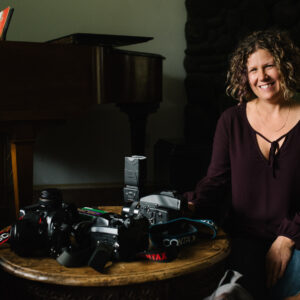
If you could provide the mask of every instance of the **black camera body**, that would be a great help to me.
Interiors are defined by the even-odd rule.
[[[149,221],[145,218],[123,217],[119,214],[111,213],[104,213],[103,215],[88,221],[82,221],[73,225],[72,235],[76,241],[67,249],[65,249],[57,259],[60,264],[69,267],[78,267],[84,265],[88,265],[100,272],[102,271],[108,261],[130,261],[135,259],[137,253],[147,250],[149,245]]]
[[[12,250],[21,256],[44,255],[48,255],[52,257],[56,257],[62,252],[64,248],[69,246],[70,240],[70,233],[72,229],[72,224],[78,221],[79,216],[76,207],[71,204],[67,204],[62,201],[62,196],[60,191],[56,189],[46,189],[41,192],[37,203],[23,208],[19,211],[19,218],[17,222],[13,224],[10,230],[10,240],[9,242]]]
[[[149,245],[149,223],[146,218],[124,217],[114,213],[107,213],[100,217],[97,217],[94,223],[90,228],[90,234],[92,246],[94,250],[89,260],[88,265],[99,271],[103,269],[107,261],[130,261],[135,259],[137,253],[147,250]]]

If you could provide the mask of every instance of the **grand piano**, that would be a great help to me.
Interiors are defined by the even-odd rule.
[[[94,106],[107,103],[116,103],[122,111],[128,114],[131,127],[131,148],[133,154],[143,154],[146,119],[148,114],[156,111],[162,98],[162,65],[163,57],[160,55],[121,50],[115,47],[147,41],[152,38],[140,37],[82,34],[76,34],[42,43],[3,41],[0,42],[0,141],[2,159],[0,165],[1,172],[0,219],[4,220],[18,213],[19,208],[32,203],[33,185],[33,148],[38,128],[44,125],[73,117]]]

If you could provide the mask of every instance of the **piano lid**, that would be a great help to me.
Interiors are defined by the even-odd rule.
[[[101,34],[79,33],[76,33],[68,35],[62,37],[47,41],[47,43],[71,44],[79,45],[100,46],[117,47],[146,42],[153,39],[153,37],[128,36],[124,35],[117,35]]]

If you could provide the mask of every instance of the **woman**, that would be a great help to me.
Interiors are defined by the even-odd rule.
[[[218,122],[214,140],[212,158],[206,177],[198,183],[195,190],[186,194],[191,209],[202,215],[219,207],[223,199],[223,189],[230,186],[231,190],[230,212],[227,216],[232,243],[232,251],[227,266],[244,274],[241,283],[252,295],[256,299],[265,299],[271,293],[270,300],[283,299],[300,293],[300,276],[294,274],[297,267],[300,275],[300,102],[294,97],[296,90],[300,85],[300,51],[283,32],[269,30],[255,32],[244,39],[233,54],[229,67],[227,94],[239,100],[239,105],[228,109],[223,113]]]

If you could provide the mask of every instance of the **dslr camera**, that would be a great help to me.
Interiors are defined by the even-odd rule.
[[[76,207],[71,204],[67,204],[62,201],[62,193],[57,189],[46,189],[41,191],[38,202],[32,205],[22,208],[19,212],[19,217],[16,223],[11,226],[10,233],[10,238],[9,242],[12,250],[21,256],[44,255],[48,255],[52,257],[56,257],[62,252],[64,248],[69,246],[70,238],[70,233],[72,229],[72,224],[78,221],[79,216]]]
[[[149,221],[145,218],[141,218],[137,219],[133,217],[123,217],[120,215],[112,213],[102,215],[104,217],[98,217],[90,230],[91,240],[94,250],[87,264],[97,270],[102,270],[107,261],[113,261],[117,260],[128,261],[135,259],[137,253],[141,252],[148,249],[149,241],[148,231],[149,227]]]
[[[60,264],[69,267],[73,267],[87,264],[96,270],[101,272],[108,261],[130,261],[135,259],[137,253],[147,250],[149,243],[149,234],[148,236],[149,223],[146,218],[124,217],[118,214],[112,213],[104,213],[103,215],[95,218],[91,221],[81,222],[73,226],[74,230],[73,234],[76,240],[77,246],[64,251],[57,259]]]

